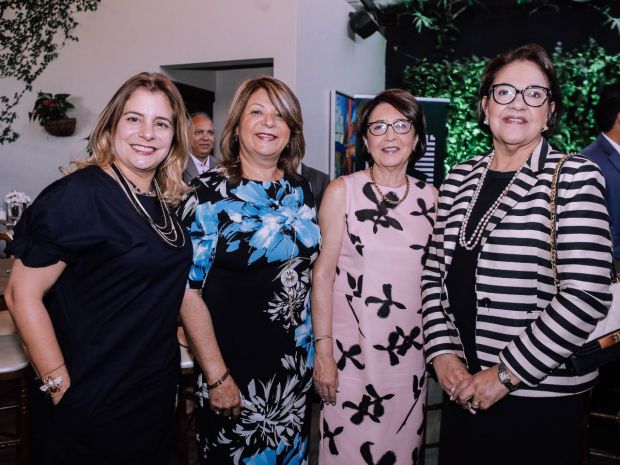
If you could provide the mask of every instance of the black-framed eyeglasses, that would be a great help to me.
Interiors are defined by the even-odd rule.
[[[371,134],[377,136],[381,136],[387,133],[388,128],[392,127],[394,131],[398,134],[406,134],[411,131],[412,127],[412,121],[406,120],[397,120],[392,123],[388,123],[381,121],[377,121],[368,123],[367,127]]]
[[[520,90],[510,84],[504,83],[491,85],[491,93],[495,102],[501,105],[506,105],[512,103],[518,94],[521,94],[525,103],[531,107],[541,107],[551,96],[551,89],[541,86],[532,85]]]

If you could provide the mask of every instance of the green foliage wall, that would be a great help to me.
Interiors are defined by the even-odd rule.
[[[449,98],[447,152],[445,164],[446,169],[477,154],[487,152],[491,147],[491,137],[481,131],[477,124],[476,112],[477,104],[476,96],[483,71],[489,59],[475,56],[467,59],[447,60],[432,62],[427,59],[420,59],[415,66],[406,68],[404,79],[410,92],[417,96]],[[570,51],[562,51],[561,43],[557,45],[552,57],[563,96],[564,111],[550,142],[555,148],[565,151],[578,151],[590,144],[598,132],[592,113],[602,87],[620,76],[620,55],[607,55],[604,49],[592,40],[586,46]]]

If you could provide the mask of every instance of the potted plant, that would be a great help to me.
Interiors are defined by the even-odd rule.
[[[71,95],[69,94],[54,94],[43,92],[39,92],[32,112],[29,112],[29,120],[32,121],[38,120],[39,124],[44,127],[49,134],[56,136],[63,137],[72,135],[75,129],[76,119],[67,117],[67,111],[73,109],[74,105],[66,99]]]

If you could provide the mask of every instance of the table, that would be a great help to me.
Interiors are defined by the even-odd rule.
[[[15,259],[0,259],[0,310],[7,310],[6,304],[4,300],[4,293],[8,281],[9,275],[10,270]]]

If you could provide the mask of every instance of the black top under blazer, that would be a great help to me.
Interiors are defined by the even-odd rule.
[[[611,302],[610,286],[611,248],[608,214],[604,198],[605,185],[603,176],[596,165],[580,156],[574,156],[563,165],[558,190],[558,265],[560,292],[556,295],[551,269],[549,241],[549,193],[553,171],[562,154],[556,151],[543,139],[526,163],[490,220],[482,237],[476,272],[476,297],[478,302],[475,339],[477,353],[482,369],[490,368],[501,360],[522,382],[513,395],[529,397],[561,396],[582,392],[592,387],[597,377],[597,371],[574,377],[565,369],[564,360],[581,346],[600,319],[606,315]],[[440,354],[453,353],[464,359],[463,349],[449,304],[445,282],[457,241],[462,221],[476,186],[490,158],[488,154],[475,157],[453,168],[441,187],[438,214],[422,279],[423,319],[427,363]]]

